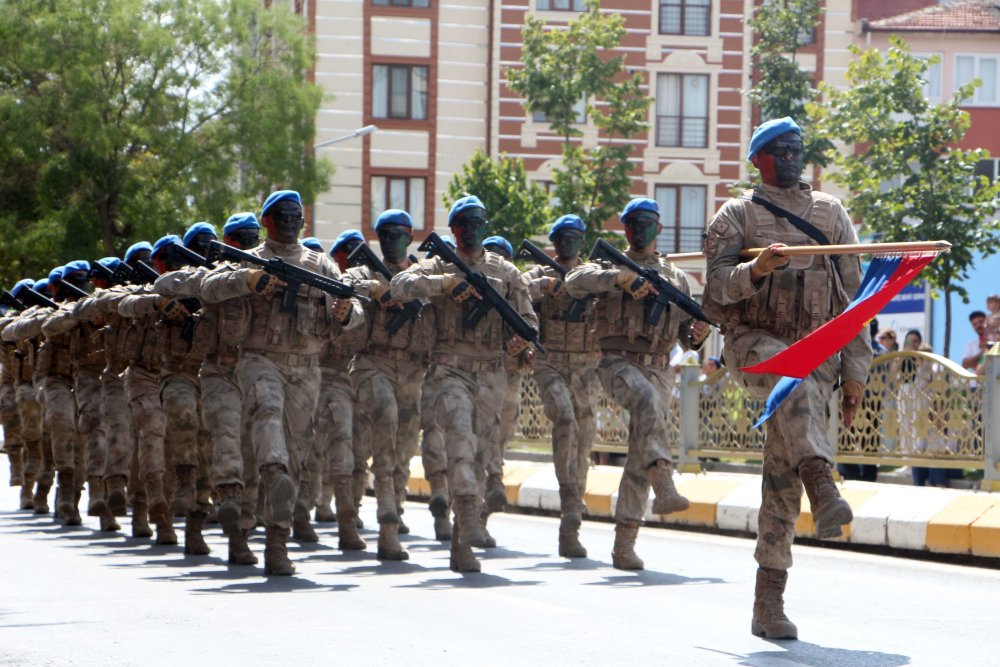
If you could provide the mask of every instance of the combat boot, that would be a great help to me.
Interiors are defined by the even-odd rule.
[[[34,505],[33,491],[35,479],[33,475],[29,473],[23,473],[19,501],[19,506],[21,510],[34,510]]]
[[[219,523],[225,535],[230,536],[239,531],[239,521],[241,513],[241,502],[242,490],[241,485],[234,483],[220,485],[217,489],[219,504],[216,514]]]
[[[815,457],[800,465],[798,472],[809,499],[818,538],[836,538],[842,535],[841,526],[852,522],[853,514],[849,504],[842,498],[832,477],[829,464],[822,458]]]
[[[409,556],[408,552],[402,547],[398,535],[398,524],[388,523],[382,523],[379,528],[379,533],[377,545],[377,559],[382,560],[401,561],[408,560]]]
[[[87,516],[101,516],[107,511],[107,503],[105,497],[105,492],[103,479],[99,476],[90,476],[87,478],[88,490],[88,501]]]
[[[450,505],[446,472],[442,471],[428,475],[428,481],[430,485],[431,493],[429,501],[429,509],[433,517],[448,519]],[[450,535],[450,521],[448,521],[448,531]]]
[[[485,548],[496,548],[497,544],[496,540],[489,532],[487,528],[488,519],[490,515],[489,512],[481,512],[481,522],[482,528],[485,538],[483,546]]]
[[[115,475],[105,479],[107,494],[107,505],[115,516],[126,516],[127,510],[126,479],[124,475]]]
[[[177,465],[173,467],[176,475],[177,487],[173,497],[171,508],[175,516],[186,515],[193,511],[197,508],[196,493],[196,470],[195,466],[189,465]]]
[[[360,516],[360,509],[362,500],[366,492],[368,481],[368,474],[367,470],[361,469],[354,469],[352,476],[352,483],[353,495],[356,509],[355,518],[356,529],[360,530],[364,528],[364,523]]]
[[[66,526],[82,526],[82,517],[79,511],[79,504],[82,494],[82,489],[76,488],[72,488],[69,492],[70,500],[70,504],[68,512],[63,514],[61,518],[63,519]]]
[[[249,530],[243,530],[239,529],[228,535],[228,563],[236,565],[257,565],[258,559],[253,553],[248,544]]]
[[[655,494],[652,510],[654,514],[664,515],[688,509],[690,505],[688,499],[678,493],[672,477],[673,469],[672,463],[663,459],[659,459],[656,464],[646,469],[647,479]]]
[[[289,525],[293,519],[293,510],[296,498],[295,484],[282,465],[273,463],[262,466],[261,471],[261,483],[266,499],[267,509],[270,514],[269,521],[281,525]]]
[[[73,470],[57,471],[56,506],[56,519],[61,519],[65,520],[71,513],[75,491],[73,480]]]
[[[114,532],[118,531],[122,528],[115,517],[109,509],[105,509],[105,511],[101,513],[99,518],[100,530],[104,532]]]
[[[560,485],[560,493],[561,515],[559,531],[558,553],[560,557],[571,558],[584,558],[588,555],[585,547],[579,542],[579,530],[582,524],[582,505],[576,485]]]
[[[486,481],[485,505],[490,513],[504,511],[507,504],[507,498],[506,491],[501,474],[489,474]]]
[[[51,488],[51,483],[39,481],[33,498],[33,510],[35,514],[47,514],[50,510],[48,502],[48,495]]]
[[[398,527],[398,534],[402,535],[410,533],[410,529],[405,523],[402,518],[405,510],[404,505],[407,498],[407,480],[406,476],[394,474],[393,478],[396,503],[396,511],[399,518]]]
[[[783,609],[783,593],[786,585],[788,573],[784,570],[769,568],[759,567],[756,576],[756,583],[751,630],[753,635],[770,639],[797,639],[797,628],[786,616]]]
[[[457,538],[465,546],[486,547],[486,536],[483,530],[477,499],[474,495],[455,496],[454,500],[457,523],[461,532],[458,536],[452,533],[452,542]]]
[[[461,520],[456,513],[455,522],[452,529],[452,534],[453,538],[450,545],[450,557],[449,566],[452,571],[457,572],[481,572],[481,566],[469,545],[461,542],[458,537],[461,533]]]
[[[615,529],[615,540],[612,552],[612,563],[614,568],[622,570],[644,570],[644,563],[633,551],[639,528],[639,521],[616,522]]]
[[[184,533],[184,553],[191,555],[208,555],[211,551],[204,539],[202,532],[206,514],[203,510],[195,510],[186,514]]]
[[[22,449],[18,448],[7,452],[9,462],[10,470],[9,487],[24,486],[23,460],[22,455]]]
[[[434,516],[434,523],[435,539],[443,542],[452,540],[452,525],[448,517],[438,517]]]
[[[131,532],[133,538],[148,538],[153,536],[153,531],[150,526],[148,520],[148,507],[145,501],[137,500],[133,502],[132,509]]]
[[[336,515],[338,526],[338,547],[341,551],[366,549],[366,544],[359,534],[355,521],[357,510],[354,502],[352,477],[348,475],[335,476],[333,488],[336,506]]]
[[[298,501],[294,506],[292,528],[292,539],[298,542],[316,543],[320,540],[309,520],[309,510],[302,501]]]
[[[266,527],[264,561],[264,574],[275,576],[290,576],[296,571],[288,557],[287,548],[287,541],[290,533],[289,529],[269,524]]]
[[[377,523],[382,524],[390,523],[398,524],[400,520],[397,513],[395,493],[393,479],[384,477],[375,479],[375,490],[377,506]]]
[[[320,502],[317,503],[314,518],[317,523],[332,523],[336,521],[337,517],[331,505],[331,501],[335,493],[334,484],[323,483],[322,488]]]
[[[149,520],[156,526],[156,533],[155,544],[160,545],[177,545],[178,539],[173,524],[173,513],[165,498],[162,478],[154,474],[144,479],[147,496],[149,502],[148,511]]]

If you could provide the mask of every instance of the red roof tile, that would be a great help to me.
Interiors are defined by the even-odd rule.
[[[948,4],[937,5],[871,22],[867,25],[869,30],[879,32],[1000,32],[1000,10],[997,0],[954,0]]]

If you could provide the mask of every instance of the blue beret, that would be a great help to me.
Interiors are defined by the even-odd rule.
[[[393,224],[404,226],[412,229],[412,218],[408,212],[398,209],[390,209],[383,212],[377,219],[373,228],[377,232],[382,225]]]
[[[779,136],[788,132],[796,132],[801,136],[802,132],[800,128],[791,117],[785,117],[778,119],[773,119],[765,122],[758,126],[752,136],[747,156],[748,161],[764,146],[772,140]]]
[[[62,278],[63,278],[75,272],[83,271],[89,273],[91,268],[90,263],[85,260],[76,260],[68,263],[63,267]]]
[[[302,204],[301,198],[298,192],[291,190],[280,190],[272,193],[267,197],[262,207],[260,215],[262,217],[277,203],[284,200],[293,200],[301,206]]]
[[[492,245],[499,246],[505,250],[509,256],[513,257],[513,249],[511,244],[504,238],[500,236],[490,236],[484,240],[482,245],[485,247]]]
[[[341,233],[335,240],[330,250],[331,255],[340,249],[343,245],[352,240],[356,240],[363,243],[365,240],[362,234],[356,230],[350,230]]]
[[[97,260],[97,263],[112,271],[117,270],[121,263],[121,261],[118,257],[109,256]]]
[[[711,356],[707,359],[715,363],[719,366],[721,367],[722,366],[722,362],[720,357],[716,356]]]
[[[207,222],[197,222],[190,226],[185,232],[182,239],[182,243],[186,247],[194,240],[197,235],[204,233],[210,234],[217,239],[218,235],[215,227]]]
[[[62,273],[65,267],[63,266],[58,266],[50,271],[47,278],[49,282],[56,282],[61,281],[62,277]]]
[[[176,243],[180,244],[181,240],[179,236],[172,234],[160,238],[152,246],[151,258],[155,257],[158,253],[173,244]]]
[[[144,250],[147,251],[152,252],[153,248],[149,242],[145,241],[141,241],[134,244],[127,249],[124,255],[123,260],[130,265],[133,255]]]
[[[22,279],[15,284],[11,290],[11,294],[16,297],[24,289],[32,289],[36,283],[31,279]]]
[[[620,216],[620,221],[624,222],[625,218],[630,214],[634,212],[645,211],[649,211],[659,215],[659,209],[656,201],[648,198],[634,198],[626,205]]]
[[[35,281],[33,288],[35,291],[40,293],[44,290],[49,290],[49,280],[46,278],[40,279],[42,280]]]
[[[223,228],[223,235],[229,235],[236,231],[244,229],[250,229],[259,230],[260,228],[256,215],[252,212],[242,212],[231,215],[228,219]]]
[[[451,207],[448,218],[448,225],[451,226],[455,217],[465,210],[476,208],[482,208],[485,212],[485,207],[481,201],[477,196],[467,196],[457,200]]]
[[[568,214],[562,216],[555,221],[551,227],[548,238],[551,241],[557,232],[566,229],[573,229],[581,232],[585,232],[585,224],[581,218],[575,215]]]
[[[319,240],[315,237],[308,237],[301,240],[301,244],[305,247],[320,253],[324,252],[322,245]]]

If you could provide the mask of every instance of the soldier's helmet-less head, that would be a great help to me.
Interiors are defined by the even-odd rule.
[[[348,230],[340,234],[335,240],[330,251],[331,256],[337,264],[341,271],[347,271],[347,259],[353,250],[366,241],[363,236],[358,230]]]
[[[295,243],[304,225],[304,218],[301,198],[298,192],[290,190],[282,190],[271,193],[265,201],[261,210],[260,219],[270,238],[280,243]]]
[[[633,198],[625,207],[620,216],[620,220],[625,228],[625,235],[631,247],[636,250],[643,251],[655,243],[656,237],[662,229],[660,223],[658,203],[654,200],[647,198]]]
[[[488,233],[488,223],[485,206],[477,196],[466,196],[456,201],[451,207],[448,218],[448,223],[455,237],[459,249],[464,253],[478,253]]]
[[[498,254],[509,261],[513,258],[513,249],[511,243],[501,236],[490,236],[483,241],[483,246],[486,250]]]
[[[390,264],[399,265],[405,260],[407,250],[412,240],[412,218],[408,212],[398,209],[389,209],[381,214],[375,222],[374,229],[378,236],[383,259]]]
[[[564,260],[574,259],[579,256],[583,246],[585,231],[585,223],[579,216],[568,214],[560,217],[551,226],[548,238],[553,244],[558,258]]]
[[[787,189],[797,186],[803,169],[803,142],[801,129],[790,116],[763,122],[755,131],[751,139],[747,157],[760,172],[762,180],[765,184]]]
[[[233,214],[229,217],[223,228],[223,243],[244,250],[250,249],[259,245],[259,235],[260,227],[256,215],[252,212],[242,212]]]
[[[218,239],[218,235],[214,226],[207,222],[197,222],[190,226],[185,232],[182,239],[184,247],[203,256],[207,255],[210,241]]]

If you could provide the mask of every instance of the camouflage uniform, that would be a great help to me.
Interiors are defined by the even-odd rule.
[[[393,299],[403,302],[418,298],[431,299],[434,308],[436,337],[425,384],[436,400],[433,406],[425,404],[443,433],[447,451],[448,481],[458,517],[459,535],[452,535],[452,557],[456,559],[457,549],[486,545],[486,536],[482,530],[478,499],[484,491],[477,479],[477,468],[485,470],[500,428],[500,412],[506,387],[504,364],[507,328],[497,312],[492,310],[471,330],[464,330],[463,319],[474,305],[475,297],[458,304],[444,290],[444,274],[455,273],[457,269],[438,257],[422,260],[394,276],[390,284]],[[496,254],[485,251],[479,258],[466,260],[470,269],[484,274],[492,285],[528,323],[537,326],[537,319],[530,303],[526,277],[512,264]]]
[[[738,369],[767,359],[842,312],[860,285],[861,273],[857,256],[840,256],[838,273],[827,255],[795,257],[787,267],[767,275],[757,285],[750,279],[751,262],[742,260],[739,253],[745,247],[765,247],[778,241],[790,245],[810,245],[810,238],[787,221],[776,218],[762,206],[749,202],[750,191],[725,203],[710,224],[704,245],[709,268],[705,297],[705,313],[721,323],[726,342],[724,353],[727,367],[756,399],[766,399],[778,378],[768,374],[744,374]],[[865,383],[872,354],[866,328],[838,355],[834,355],[803,381],[768,421],[764,452],[763,496],[755,557],[762,567],[785,570],[792,565],[791,548],[803,490],[798,470],[802,463],[816,457],[833,463],[833,449],[827,435],[829,401],[837,378]],[[858,242],[848,214],[838,200],[803,185],[790,190],[763,184],[757,193],[786,210],[799,214],[823,232],[834,245]]]
[[[549,280],[562,280],[552,267],[536,266],[528,272],[531,296],[539,315],[541,340],[548,351],[547,355],[535,361],[533,375],[539,391],[546,417],[552,422],[552,447],[556,476],[559,483],[562,515],[560,530],[560,556],[586,556],[586,550],[579,544],[578,533],[584,507],[583,502],[592,446],[595,438],[595,406],[599,381],[595,369],[597,361],[597,346],[593,328],[594,322],[593,300],[578,322],[566,321],[566,315],[574,300],[567,295],[554,297],[543,292],[542,285]]]
[[[26,457],[17,406],[14,374],[16,347],[14,343],[2,343],[2,372],[0,376],[0,424],[3,428],[3,449],[8,456],[10,468],[10,486],[22,486],[20,509],[32,509],[32,497],[31,493],[34,483],[34,476],[26,480],[24,474],[24,465]],[[16,313],[12,313],[0,319],[0,331],[13,319]]]

